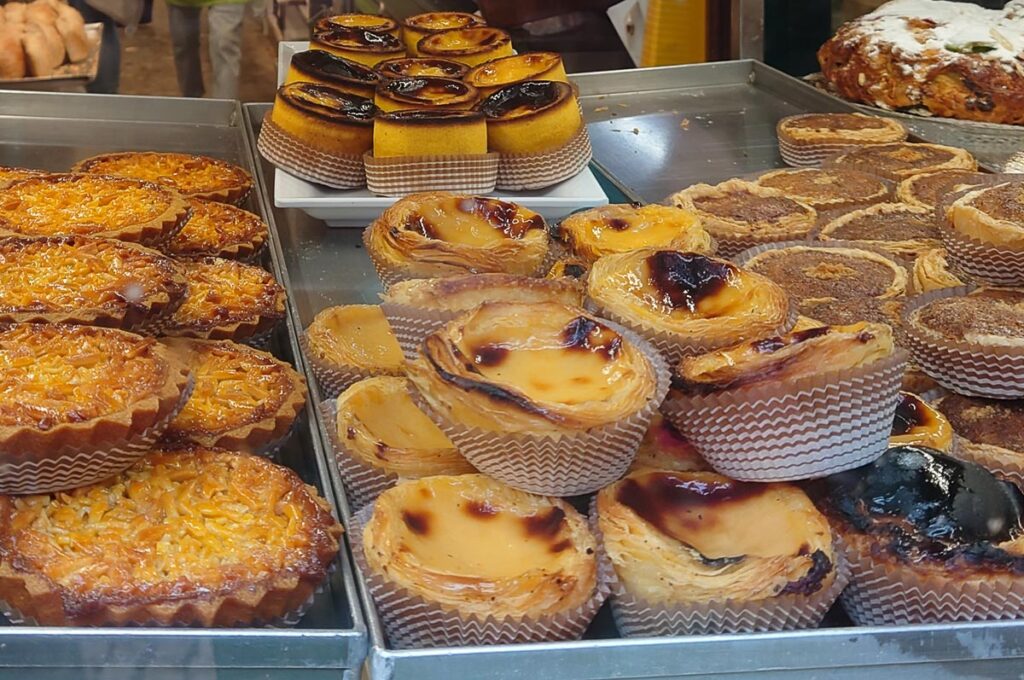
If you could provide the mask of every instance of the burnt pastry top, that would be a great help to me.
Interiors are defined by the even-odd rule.
[[[711,254],[715,247],[714,241],[703,228],[699,220],[694,214],[676,207],[651,204],[647,205],[612,204],[578,212],[566,217],[559,225],[559,234],[577,256],[592,262],[605,255],[650,247],[663,247],[684,251]]]
[[[894,351],[892,332],[888,325],[863,322],[846,326],[821,326],[765,338],[696,356],[684,357],[677,368],[674,387],[689,393],[706,393],[766,383],[791,382],[833,371],[847,370],[870,364],[892,355]]]
[[[890,449],[872,464],[829,477],[823,504],[825,511],[847,541],[869,542],[874,560],[892,559],[915,567],[941,569],[949,577],[967,577],[982,572],[1020,573],[1024,568],[1024,547],[1021,542],[1024,497],[1016,487],[1000,480],[978,465],[949,457],[933,449],[915,446],[899,446]]]
[[[1006,347],[1024,347],[1024,290],[1012,289],[978,288],[965,295],[955,295],[934,300],[913,311],[907,321],[915,328],[939,337],[947,341]]]
[[[335,30],[363,30],[378,33],[395,33],[399,27],[397,22],[391,18],[379,15],[358,13],[348,13],[323,17],[314,24],[314,32],[323,32]]]
[[[885,200],[891,193],[885,182],[877,176],[857,171],[837,169],[802,168],[777,170],[760,176],[756,182],[761,186],[776,189],[818,210],[836,209],[856,205],[865,205]]]
[[[277,99],[286,103],[304,113],[335,123],[341,122],[360,125],[371,126],[377,109],[370,99],[342,91],[332,87],[305,82],[293,82],[280,87],[277,92]]]
[[[1024,400],[983,399],[950,393],[937,400],[937,407],[948,420],[958,435],[973,443],[1000,447],[1024,455]]]
[[[486,25],[485,21],[479,16],[471,13],[457,12],[429,12],[411,16],[402,21],[402,25],[421,33],[434,33],[448,30],[475,27],[481,27]]]
[[[848,213],[833,220],[821,228],[819,235],[820,240],[840,240],[863,241],[897,254],[914,254],[941,245],[939,227],[933,209],[894,203],[881,203]]]
[[[462,80],[469,71],[469,67],[458,62],[436,58],[399,58],[382,61],[375,68],[380,75],[386,78],[425,77],[437,77]]]
[[[409,376],[431,407],[454,422],[495,432],[563,433],[589,429],[619,421],[640,411],[656,393],[658,380],[653,362],[629,339],[580,308],[552,302],[533,303],[486,303],[454,320],[425,338],[417,357],[408,367]]]
[[[642,440],[630,471],[645,469],[684,472],[691,471],[711,471],[710,467],[690,441],[667,419],[661,413],[655,413]]]
[[[985,188],[976,189],[956,200],[947,211],[948,220],[956,231],[970,237],[1014,250],[1024,250],[1024,181],[1012,181]]]
[[[892,180],[901,180],[919,173],[948,169],[956,169],[977,170],[977,161],[970,153],[963,149],[935,144],[901,142],[897,143],[865,146],[845,152],[829,161],[830,167],[842,168],[867,172]]]
[[[792,296],[803,302],[865,298],[889,298],[904,294],[906,290],[907,271],[894,260],[876,252],[857,248],[797,245],[767,250],[748,259],[743,266],[749,270],[765,276],[780,285]]]
[[[372,86],[379,82],[380,76],[372,69],[362,64],[335,55],[324,50],[312,49],[293,54],[290,64],[298,71],[327,81],[343,84],[349,84],[353,83],[366,86]]]
[[[789,197],[784,192],[744,180],[732,179],[713,186],[705,184],[697,184],[675,194],[669,199],[672,204],[696,213],[702,220],[706,229],[715,237],[731,238],[750,237],[783,240],[787,238],[803,238],[813,227],[817,218],[817,212],[811,206]]]
[[[538,496],[508,487],[481,474],[437,476],[402,483],[381,493],[363,530],[363,554],[372,573],[425,599],[479,620],[494,617],[540,618],[574,610],[590,599],[597,585],[596,541],[584,517],[562,500]]]
[[[343,50],[379,53],[404,53],[405,49],[403,43],[396,37],[388,33],[378,32],[362,29],[345,29],[314,30],[311,45],[321,44]]]
[[[509,34],[502,30],[486,26],[473,26],[464,28],[458,28],[431,33],[417,43],[417,50],[422,54],[434,56],[470,56],[499,50],[511,42]]]
[[[484,122],[484,116],[478,112],[468,110],[446,109],[442,108],[438,109],[412,109],[384,112],[378,113],[375,119],[378,123],[384,122],[391,125],[414,126],[420,130],[434,126],[472,125]]]
[[[778,122],[777,131],[780,137],[799,142],[830,144],[886,143],[903,141],[907,136],[907,132],[900,123],[892,119],[856,113],[811,113],[785,117]]]
[[[910,444],[929,447],[942,451],[947,451],[952,447],[953,428],[943,414],[914,394],[907,392],[901,392],[897,403],[890,440],[890,446],[905,445]]]
[[[579,285],[567,279],[525,277],[501,273],[487,273],[431,279],[416,279],[397,282],[381,295],[382,301],[425,309],[464,313],[486,302],[517,302],[521,303],[554,302],[578,306],[582,305],[582,291]]]
[[[638,471],[602,490],[597,497],[598,526],[608,555],[629,595],[654,603],[704,602],[729,599],[760,600],[782,595],[810,595],[829,585],[835,577],[835,558],[830,525],[802,490],[791,484],[758,484],[735,481],[711,472]]]
[[[514,120],[536,115],[557,105],[573,97],[572,88],[567,83],[554,81],[527,81],[506,86],[488,96],[478,104],[478,108],[489,120]]]
[[[377,87],[377,96],[400,105],[412,107],[450,107],[465,106],[477,100],[479,92],[473,87],[456,79],[420,76],[416,77],[392,78],[383,80]]]
[[[934,210],[947,195],[980,186],[991,176],[984,173],[968,170],[941,170],[914,175],[904,180],[898,185],[896,193],[898,199],[904,203]]]

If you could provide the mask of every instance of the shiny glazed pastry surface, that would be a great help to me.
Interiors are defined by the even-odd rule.
[[[346,305],[327,308],[318,313],[306,331],[308,350],[316,360],[338,369],[352,366],[372,371],[393,374],[400,373],[404,364],[403,355],[386,319],[378,305]]]
[[[946,452],[952,447],[953,437],[953,428],[943,414],[916,395],[901,391],[894,418],[890,446],[905,445],[915,445],[924,446]]]
[[[493,27],[477,26],[478,27],[460,28],[433,33],[422,38],[416,45],[416,51],[418,55],[451,59],[472,67],[497,58],[513,55],[513,49],[510,37],[505,31]]]
[[[622,204],[613,204],[575,213],[564,219],[559,226],[561,236],[577,256],[592,262],[605,255],[645,248],[656,247],[707,254],[714,253],[714,243],[695,215],[679,208],[652,204],[641,206]]]
[[[259,252],[268,238],[268,225],[255,214],[228,204],[201,199],[189,199],[191,216],[182,229],[162,249],[171,255],[192,257],[201,256],[216,256],[231,259],[246,259]]]
[[[479,100],[479,91],[474,87],[454,78],[426,76],[396,77],[383,80],[376,88],[375,103],[382,112],[415,109],[469,109]]]
[[[548,278],[542,279],[517,276],[508,274],[490,273],[431,279],[415,279],[396,283],[381,295],[382,301],[406,305],[418,308],[451,312],[468,311],[486,302],[510,302],[521,303],[554,302],[578,306],[582,306],[582,291],[580,286],[569,280]]]
[[[531,52],[492,60],[473,68],[465,76],[466,82],[478,88],[486,95],[507,85],[529,80],[540,80],[569,82],[560,55],[554,52]]]
[[[296,82],[307,82],[334,87],[346,92],[365,97],[372,98],[377,84],[381,77],[372,69],[366,65],[343,58],[323,50],[312,49],[294,54],[291,60],[285,84]]]
[[[410,57],[389,60],[379,63],[376,68],[377,73],[386,78],[421,77],[437,77],[462,80],[469,70],[467,66],[458,62],[443,59]]]
[[[310,44],[313,49],[320,49],[367,66],[372,67],[385,60],[404,56],[405,48],[402,42],[389,33],[379,33],[363,29],[334,29],[314,32]]]
[[[167,185],[187,196],[194,196],[234,202],[248,193],[252,186],[252,177],[244,169],[221,160],[200,155],[162,152],[126,152],[102,155],[83,161],[75,166],[75,171],[98,174],[124,176]]]
[[[587,602],[597,586],[596,541],[587,528],[586,519],[564,501],[529,494],[506,486],[482,475],[435,476],[401,484],[382,493],[363,532],[363,549],[371,570],[391,583],[429,601],[449,607],[464,616],[474,614],[481,618],[539,618],[572,611]]]

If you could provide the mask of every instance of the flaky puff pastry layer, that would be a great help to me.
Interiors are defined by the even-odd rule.
[[[409,376],[429,406],[443,417],[462,425],[496,432],[561,435],[613,424],[642,410],[657,389],[655,368],[637,345],[583,309],[556,303],[523,304],[487,303],[457,318],[426,338],[417,357],[408,367]]]
[[[725,389],[768,382],[792,381],[829,371],[846,370],[873,363],[892,354],[894,350],[892,329],[886,324],[863,322],[845,326],[820,326],[745,343],[697,356],[683,358],[676,370],[686,388],[701,391]]]
[[[711,472],[638,471],[602,490],[597,497],[598,525],[606,552],[628,594],[656,604],[682,604],[730,599],[755,601],[785,594],[811,594],[831,584],[836,573],[830,525],[800,488],[789,484],[761,484],[738,482]]]
[[[370,255],[379,269],[394,273],[403,278],[432,278],[470,273],[501,272],[530,276],[537,274],[548,252],[549,242],[545,220],[538,214],[515,204],[494,199],[458,195],[446,192],[426,192],[408,196],[398,201],[371,224],[364,240]]]
[[[381,295],[382,301],[426,309],[453,312],[468,311],[486,302],[513,302],[520,303],[553,302],[578,306],[582,305],[582,290],[577,282],[569,278],[552,278],[542,279],[498,273],[489,273],[432,279],[416,279],[397,282]]]
[[[363,532],[363,548],[369,568],[389,581],[426,600],[481,618],[546,617],[574,610],[590,599],[597,585],[596,542],[583,517],[562,500],[538,496],[508,487],[483,475],[435,476],[401,484],[380,494]]]
[[[1005,183],[973,191],[956,200],[947,211],[947,220],[953,229],[970,238],[1014,251],[1024,251],[1024,225],[1021,220],[1024,215],[1024,182]]]
[[[661,247],[707,254],[712,254],[715,249],[715,243],[695,214],[677,207],[652,204],[641,206],[614,204],[574,213],[560,223],[561,236],[567,242],[573,253],[588,262],[592,262],[605,255],[630,251],[642,248]]]
[[[646,249],[603,257],[594,264],[588,276],[588,296],[604,309],[632,325],[656,332],[667,332],[712,345],[720,345],[772,333],[786,322],[789,315],[789,298],[782,288],[765,277],[742,269],[724,260],[681,251]]]

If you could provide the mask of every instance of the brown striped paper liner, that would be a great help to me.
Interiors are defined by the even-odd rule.
[[[591,493],[619,479],[630,466],[651,420],[667,393],[670,381],[670,372],[666,363],[650,345],[632,332],[616,324],[601,321],[639,347],[653,367],[657,384],[646,404],[631,416],[606,425],[559,437],[526,433],[499,433],[454,423],[435,411],[416,389],[412,388],[414,402],[433,419],[469,462],[480,471],[514,488],[542,495],[565,497]]]
[[[580,128],[568,142],[557,149],[543,153],[525,154],[501,154],[499,164],[496,185],[499,189],[511,191],[520,191],[542,189],[566,180],[578,174],[587,167],[593,156],[589,135],[585,124],[581,124]]]
[[[860,146],[855,143],[811,143],[791,141],[780,136],[778,140],[779,151],[783,161],[789,166],[798,168],[813,167],[820,167],[825,160]]]
[[[955,574],[929,573],[892,558],[879,558],[872,556],[872,540],[854,533],[844,537],[847,548],[846,555],[850,564],[851,580],[840,598],[844,608],[856,625],[897,625],[980,620],[1024,618],[1024,575],[984,571],[974,578],[959,571]]]
[[[367,185],[362,156],[326,153],[300,140],[289,134],[272,121],[269,111],[264,118],[257,144],[257,148],[263,157],[277,167],[301,179],[337,189],[353,189]]]
[[[908,299],[903,316],[904,344],[911,353],[916,364],[927,374],[946,389],[969,396],[1004,399],[1024,398],[1024,347],[995,346],[949,340],[915,327],[910,321],[911,315],[918,309],[938,299],[965,295],[974,290],[976,286],[961,286],[933,291]]]
[[[739,387],[705,395],[671,394],[662,411],[717,472],[738,480],[764,482],[812,479],[859,467],[876,459],[887,449],[903,373],[907,362],[907,353],[897,348],[892,355],[867,365],[840,371],[830,371],[797,380]]]
[[[360,508],[374,502],[383,491],[396,485],[400,476],[369,465],[350,453],[337,433],[337,399],[330,399],[320,404],[319,407],[332,449],[335,461],[339,469],[349,503],[353,507]]]
[[[371,151],[365,153],[362,158],[365,170],[367,189],[376,194],[399,197],[414,193],[429,191],[448,191],[480,194],[493,191],[498,177],[499,158],[497,153],[454,155],[383,157],[375,157]]]
[[[598,541],[597,560],[598,569],[596,590],[587,602],[573,610],[555,615],[536,618],[526,617],[500,619],[490,616],[482,620],[474,614],[465,615],[415,594],[389,581],[369,568],[363,548],[363,531],[374,510],[371,504],[353,514],[349,539],[353,556],[376,608],[391,646],[398,649],[430,647],[491,645],[571,640],[580,639],[609,594],[615,574]]]
[[[449,322],[463,314],[466,310],[454,311],[429,309],[385,301],[380,306],[407,360],[415,358],[422,342],[427,335],[441,328]]]
[[[381,375],[403,375],[403,372],[392,373],[378,370],[373,370],[353,365],[339,366],[330,365],[321,360],[311,351],[305,330],[299,336],[300,346],[312,370],[323,397],[328,398],[334,398],[354,383],[364,379]]]
[[[50,453],[46,458],[23,460],[0,453],[0,494],[43,494],[85,486],[110,477],[128,468],[150,450],[188,401],[194,387],[194,378],[190,375],[175,407],[162,419],[136,437],[129,439],[114,447],[94,447],[83,441],[83,448]]]
[[[976,283],[1007,287],[1015,287],[1024,286],[1024,251],[1015,251],[1002,248],[962,234],[948,223],[940,227],[941,236],[949,261],[954,267]]]

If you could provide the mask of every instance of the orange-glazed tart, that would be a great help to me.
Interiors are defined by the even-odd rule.
[[[935,144],[902,142],[869,146],[846,152],[829,160],[830,167],[868,172],[890,180],[900,181],[917,174],[949,169],[970,170],[977,170],[977,161],[968,151],[959,148]]]
[[[406,51],[402,42],[390,33],[381,33],[360,29],[333,29],[314,32],[310,44],[311,49],[319,49],[372,68],[382,61],[405,56]]]
[[[21,615],[42,625],[81,626],[112,625],[158,625],[241,626],[272,623],[299,613],[325,579],[338,550],[341,530],[325,501],[291,471],[260,457],[204,447],[150,452],[130,468],[99,483],[58,494],[0,498],[0,598]]]
[[[0,329],[0,460],[0,489],[5,493],[27,493],[69,488],[114,474],[131,464],[165,430],[168,421],[178,410],[189,381],[188,368],[155,340],[122,331],[95,327],[40,324],[14,324]]]
[[[405,372],[402,352],[380,307],[373,305],[346,305],[327,308],[318,313],[301,338],[304,352],[311,365],[321,389],[328,397],[334,397],[354,382],[377,375],[401,375]]]
[[[153,183],[130,178],[72,174],[35,176],[17,181],[0,191],[0,233],[34,236],[84,235],[138,242],[148,246],[158,244],[178,232],[188,217],[188,205],[182,196],[170,188]]]
[[[818,625],[848,580],[828,522],[802,490],[791,484],[758,484],[736,481],[712,472],[637,471],[598,493],[595,505],[599,536],[620,581],[612,600],[620,632],[628,636],[703,634],[814,627]]]
[[[375,33],[387,33],[397,37],[399,33],[400,28],[397,22],[391,18],[379,15],[356,13],[347,13],[320,18],[314,25],[314,32],[338,30],[363,30]]]
[[[400,280],[419,278],[435,278],[471,273],[501,272],[529,276],[538,274],[550,249],[546,223],[541,215],[518,205],[497,199],[458,195],[440,191],[410,195],[398,201],[369,226],[363,235],[367,250],[384,284],[388,286]]]
[[[246,170],[225,161],[200,155],[163,152],[125,152],[100,155],[84,160],[74,166],[74,171],[98,174],[124,176],[164,184],[187,196],[232,203],[238,203],[247,196],[253,185],[252,177]]]
[[[634,471],[645,469],[676,471],[699,471],[711,469],[696,449],[665,416],[658,412],[653,418],[638,449],[636,457],[630,469]]]
[[[478,88],[484,97],[506,86],[530,80],[569,82],[560,55],[554,52],[531,52],[492,60],[473,67],[465,77],[466,82]]]
[[[162,247],[163,251],[173,256],[186,257],[213,256],[230,259],[249,260],[260,253],[268,237],[268,226],[259,216],[229,204],[194,198],[189,200],[191,215],[183,228]]]
[[[314,153],[349,155],[360,155],[372,146],[373,118],[377,111],[371,100],[332,87],[308,83],[298,82],[282,86],[278,91],[270,117],[271,121],[285,133],[305,145]],[[314,159],[298,159],[292,162],[305,162],[314,163]]]
[[[419,109],[415,110],[400,110],[378,114],[374,122],[373,135],[373,158],[400,158],[407,157],[464,155],[479,156],[487,153],[487,125],[483,115],[475,111]],[[446,175],[445,181],[450,181],[451,175]]]
[[[221,258],[209,257],[185,261],[182,268],[188,284],[188,295],[175,312],[155,329],[162,334],[170,336],[259,342],[261,336],[267,334],[285,317],[285,292],[270,273],[259,267]]]
[[[595,541],[585,518],[564,501],[527,494],[480,475],[435,476],[403,483],[384,492],[364,515],[360,536],[354,536],[353,551],[367,578],[390,641],[398,647],[507,643],[579,638],[608,593]]]
[[[0,322],[34,322],[84,324],[130,329],[170,313],[183,301],[187,290],[186,282],[175,262],[157,252],[137,245],[113,240],[79,236],[53,236],[49,237],[12,237],[0,239]]]
[[[416,54],[420,56],[443,58],[459,62],[471,67],[502,57],[510,56],[514,53],[509,33],[499,29],[485,26],[479,27],[455,29],[433,33],[421,39],[416,46]]]
[[[590,263],[606,255],[653,247],[659,247],[711,255],[715,248],[714,241],[704,229],[696,216],[682,209],[654,204],[644,205],[614,204],[573,213],[559,224],[559,234],[575,255]]]
[[[165,434],[169,439],[189,441],[205,446],[255,453],[268,452],[287,435],[306,402],[306,389],[304,380],[292,367],[266,352],[225,340],[215,341],[175,338],[169,338],[164,341],[192,371],[194,388],[189,400],[171,423]]]
[[[890,440],[890,446],[909,445],[926,446],[946,453],[953,447],[953,429],[949,421],[941,412],[916,395],[908,392],[901,392],[896,408]]]
[[[419,76],[384,79],[376,89],[375,103],[382,112],[415,109],[426,109],[430,110],[447,109],[462,110],[472,108],[479,99],[479,93],[476,88],[461,81],[449,78]]]
[[[373,98],[380,76],[370,67],[335,55],[327,51],[314,49],[297,53],[292,56],[284,84],[296,82],[307,82],[330,87],[369,99]]]
[[[450,60],[429,58],[408,57],[383,61],[376,66],[375,70],[382,78],[399,78],[436,77],[462,80],[470,69],[464,64]]]
[[[479,15],[461,12],[429,12],[408,17],[402,23],[402,37],[408,52],[411,56],[420,56],[417,47],[420,40],[435,33],[450,30],[486,26],[485,22]]]
[[[0,189],[16,181],[40,175],[47,174],[43,171],[25,168],[6,166],[0,166]]]

